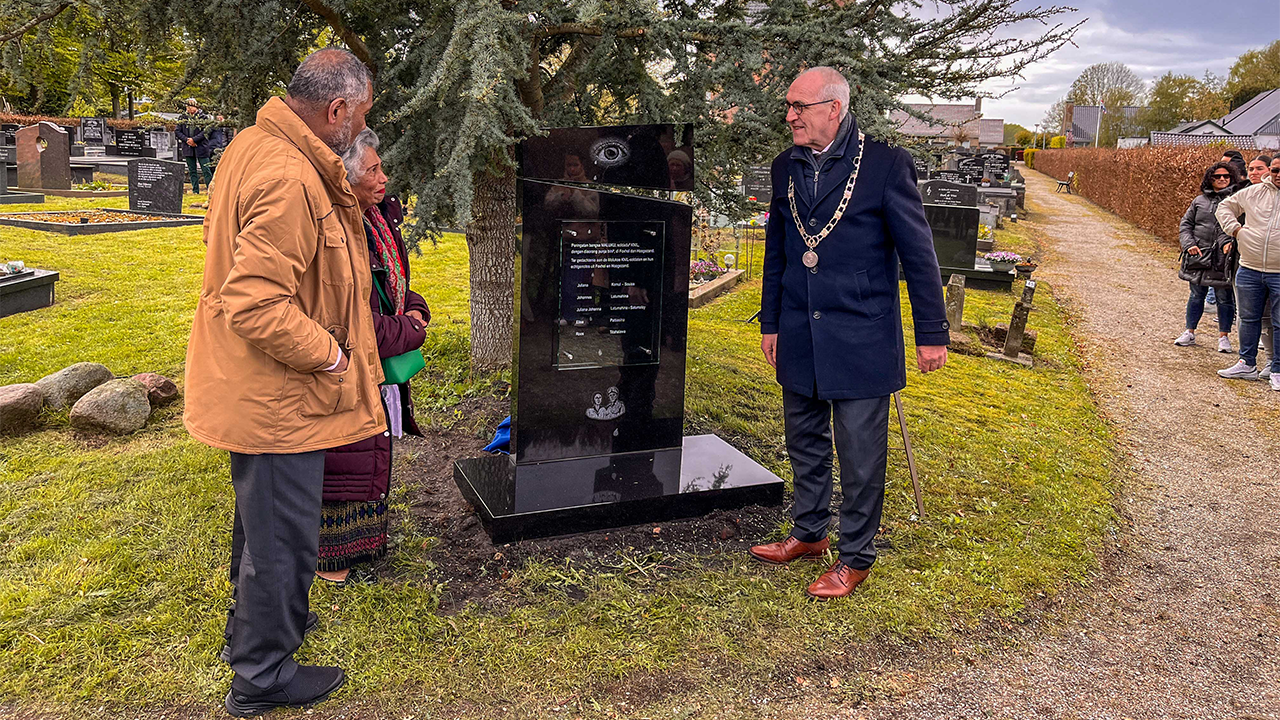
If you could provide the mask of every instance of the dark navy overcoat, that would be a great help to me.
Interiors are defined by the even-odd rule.
[[[788,202],[788,181],[794,178],[797,213],[810,234],[817,234],[835,214],[860,146],[855,122],[832,169],[822,176],[814,198],[812,169],[790,148],[773,160],[770,211],[766,231],[761,318],[762,333],[777,333],[777,380],[786,390],[830,400],[884,397],[906,385],[905,352],[899,300],[899,259],[907,283],[917,345],[948,345],[949,337],[940,272],[910,153],[866,137],[858,180],[842,220],[816,249],[820,263],[811,271],[800,259],[807,248],[796,229]]]

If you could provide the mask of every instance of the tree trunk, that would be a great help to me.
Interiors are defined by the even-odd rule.
[[[471,330],[471,361],[473,370],[493,370],[509,366],[512,359],[514,257],[516,245],[516,177],[514,169],[505,166],[498,170],[481,175],[476,183],[472,223],[468,226],[466,234],[469,251]]]
[[[111,96],[112,104],[112,115],[113,119],[120,119],[120,96],[118,87],[114,85],[108,85]]]

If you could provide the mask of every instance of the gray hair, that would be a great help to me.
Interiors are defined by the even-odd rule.
[[[313,105],[326,106],[335,100],[341,98],[352,104],[360,104],[369,100],[371,89],[371,76],[368,68],[350,52],[337,48],[325,48],[312,53],[298,67],[288,85],[287,92],[289,97]]]
[[[355,137],[352,145],[341,157],[346,173],[348,182],[355,185],[365,173],[365,169],[360,166],[366,149],[377,151],[380,144],[378,135],[371,129],[367,127]]]
[[[818,100],[835,100],[840,102],[841,120],[849,113],[850,89],[848,82],[842,74],[834,68],[829,66],[818,66],[805,71],[802,75],[813,73],[818,74],[823,83]]]

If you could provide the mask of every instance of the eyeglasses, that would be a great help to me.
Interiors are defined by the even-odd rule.
[[[1231,180],[1231,175],[1229,174],[1215,174],[1211,176],[1215,179],[1222,179]]]
[[[1271,167],[1270,170],[1271,173],[1280,175],[1280,167]]]
[[[808,103],[788,102],[790,101],[784,102],[785,111],[788,113],[793,110],[799,115],[808,107],[834,102],[834,99],[829,99],[825,100]]]

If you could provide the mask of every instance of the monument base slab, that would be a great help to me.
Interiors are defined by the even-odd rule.
[[[682,448],[578,458],[517,466],[504,454],[456,461],[453,476],[464,497],[475,507],[484,526],[495,544],[697,516],[717,509],[780,504],[783,499],[784,481],[715,435],[685,436]]]
[[[43,193],[20,192],[11,190],[5,193],[0,193],[0,205],[7,204],[44,203],[45,197]]]
[[[1001,352],[990,352],[986,353],[986,358],[1018,364],[1031,369],[1034,365],[1034,361],[1032,356],[1025,353],[1020,353],[1016,358],[1008,356]]]

